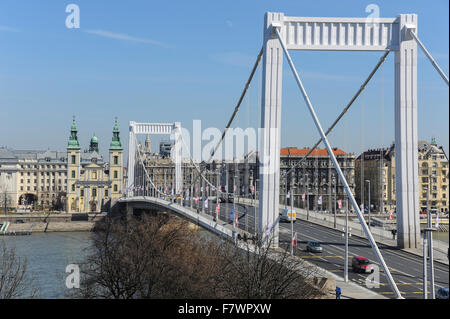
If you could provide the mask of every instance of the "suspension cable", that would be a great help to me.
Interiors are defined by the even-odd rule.
[[[264,46],[262,46],[259,52],[255,63],[253,67],[250,75],[243,90],[236,106],[225,128],[219,141],[213,150],[208,161],[206,162],[211,162],[212,159],[217,151],[217,150],[221,144],[236,115],[247,92],[249,88],[251,82],[253,78],[259,64],[262,56],[263,54],[263,50]],[[198,174],[194,179],[194,181],[190,184],[194,184],[197,180],[199,176]],[[200,170],[200,176],[204,177],[203,176],[201,172],[204,170]]]
[[[155,185],[149,175],[142,159],[142,158],[139,147],[137,147],[138,154],[140,162],[149,181],[155,190],[161,195],[163,195],[163,194]],[[135,134],[134,136],[136,144],[137,146],[137,139]]]
[[[418,44],[432,64],[444,80],[445,81],[448,86],[449,84],[449,80],[448,78],[428,51],[412,29],[407,29],[411,35]]]
[[[370,74],[350,101],[337,118],[334,122],[328,129],[325,133],[326,137],[330,133],[337,124],[347,112],[358,97],[372,78],[379,68],[384,62],[386,58],[390,52],[388,49],[380,59]],[[291,171],[299,166],[318,146],[322,141],[321,137],[316,144],[312,147],[306,155],[291,168],[284,173],[281,178],[283,178],[288,175]]]
[[[212,153],[208,162],[210,162],[218,148],[222,142],[235,117],[245,96],[248,89],[261,59],[263,52],[263,48],[262,46],[260,50],[250,75],[247,81],[244,89],[240,97],[232,115],[228,122],[222,135],[220,140],[214,149]]]

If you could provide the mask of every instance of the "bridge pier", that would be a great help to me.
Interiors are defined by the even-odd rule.
[[[279,213],[279,183],[280,151],[280,142],[282,82],[283,51],[280,42],[273,32],[272,23],[283,23],[284,15],[281,13],[272,13],[268,12],[265,16],[264,35],[264,50],[262,68],[263,77],[262,90],[261,121],[262,135],[260,151],[260,200],[258,224],[258,232],[265,238],[267,230],[273,227],[273,238],[272,245],[278,248],[279,232],[279,225],[275,223]]]
[[[417,33],[417,14],[400,14],[398,18],[399,28],[399,49],[395,53],[395,154],[396,188],[397,232],[398,232],[397,243],[399,248],[407,248],[420,249],[419,199],[418,166],[418,139],[417,116],[417,44],[406,29],[414,28]]]

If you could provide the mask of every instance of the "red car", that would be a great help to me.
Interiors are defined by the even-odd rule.
[[[354,256],[352,260],[352,268],[354,272],[373,273],[374,270],[373,267],[372,263],[370,262],[368,258],[361,256]]]

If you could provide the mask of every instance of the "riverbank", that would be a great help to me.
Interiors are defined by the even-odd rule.
[[[4,224],[8,222],[8,227],[5,233],[0,233],[0,235],[29,234],[35,233],[52,232],[88,232],[93,230],[96,222],[101,220],[107,215],[106,213],[100,214],[51,214],[30,213],[26,214],[17,214],[4,216],[0,216],[0,224]]]
[[[72,222],[67,222],[29,223],[14,224],[10,224],[6,233],[8,236],[15,233],[19,234],[28,233],[32,234],[32,233],[55,232],[89,232],[93,230],[95,225],[95,221],[70,221]]]

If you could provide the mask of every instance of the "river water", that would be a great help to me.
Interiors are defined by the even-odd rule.
[[[38,290],[37,298],[64,298],[65,293],[70,293],[69,289],[65,286],[66,277],[70,274],[65,272],[67,265],[81,262],[87,253],[87,249],[91,242],[91,232],[55,232],[53,233],[35,233],[29,236],[1,236],[0,241],[4,241],[7,247],[15,247],[17,257],[26,257],[28,272],[35,280],[35,284]]]

